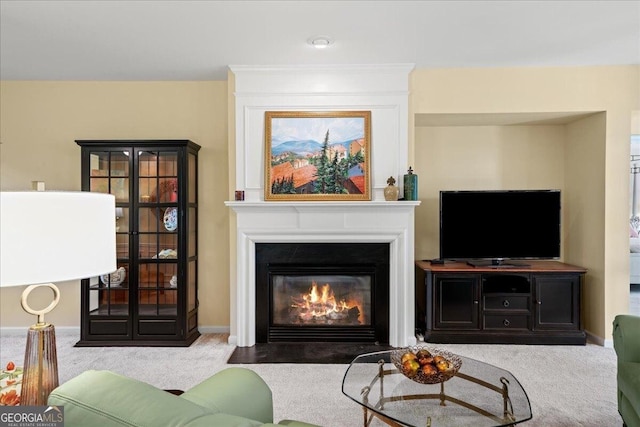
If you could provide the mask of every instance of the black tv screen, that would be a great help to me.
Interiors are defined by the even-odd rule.
[[[440,191],[440,258],[450,260],[493,260],[494,265],[500,259],[550,259],[559,258],[561,243],[561,199],[559,190],[507,190],[503,191]]]

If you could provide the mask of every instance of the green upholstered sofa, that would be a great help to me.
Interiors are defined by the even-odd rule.
[[[629,427],[640,427],[640,317],[631,315],[619,315],[615,317],[613,324],[613,342],[617,357],[617,389],[618,410],[622,418],[625,425]]]
[[[186,427],[244,427],[267,426],[315,427],[311,424],[286,420],[274,425],[271,389],[257,374],[246,368],[231,367],[219,372],[179,396],[139,381],[108,371],[87,371],[61,385],[52,392],[48,400],[49,405],[60,405],[64,407],[64,427],[109,427],[113,426]]]

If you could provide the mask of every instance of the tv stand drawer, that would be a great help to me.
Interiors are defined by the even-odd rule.
[[[516,329],[525,330],[529,329],[529,315],[494,314],[490,315],[484,315],[484,329],[500,329],[505,330]]]

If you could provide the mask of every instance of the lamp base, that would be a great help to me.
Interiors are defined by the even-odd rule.
[[[30,327],[28,331],[26,349],[23,370],[23,377],[20,401],[21,405],[38,406],[47,405],[47,400],[50,393],[54,389],[59,386],[55,333],[55,329],[53,325],[46,323],[39,323]]]

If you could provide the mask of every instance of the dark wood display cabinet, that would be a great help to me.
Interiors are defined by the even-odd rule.
[[[82,191],[112,193],[116,199],[116,241],[118,270],[98,277],[83,279],[81,285],[81,339],[75,346],[188,346],[199,336],[197,316],[198,307],[197,292],[198,259],[197,244],[198,210],[197,189],[198,145],[188,140],[78,140],[81,150]]]
[[[444,264],[432,264],[428,261],[416,261],[416,328],[424,335],[425,341],[440,343],[503,343],[526,344],[586,344],[586,335],[582,327],[580,306],[581,300],[581,288],[586,269],[554,261],[527,261],[528,266],[503,268],[487,267],[475,267],[459,262],[448,262]]]

